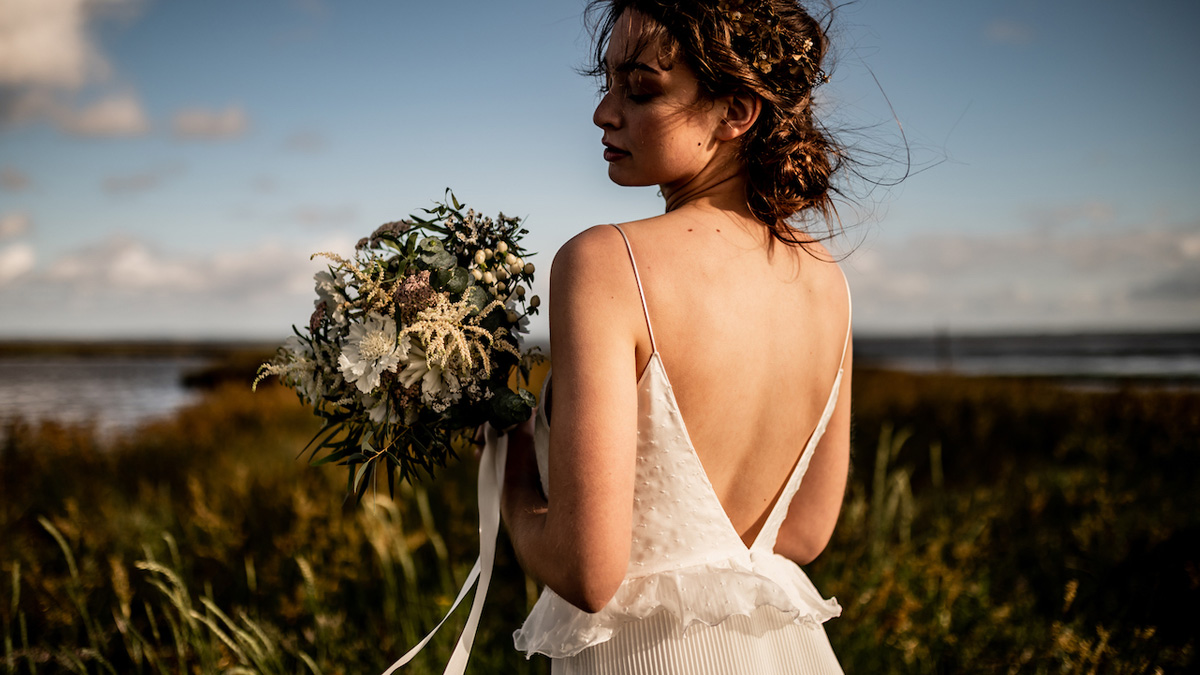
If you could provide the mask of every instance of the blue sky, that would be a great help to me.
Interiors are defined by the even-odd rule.
[[[589,53],[578,0],[524,2],[331,0],[5,0],[0,6],[0,337],[281,337],[311,309],[314,250],[346,251],[376,225],[433,203],[448,186],[478,210],[525,215],[544,284],[554,250],[589,225],[643,217],[662,211],[654,189],[625,189],[608,183],[591,112],[597,100],[594,83],[574,72]],[[859,333],[1200,328],[1200,133],[1193,119],[1200,106],[1200,42],[1193,37],[1200,6],[1191,1],[1091,2],[860,0],[835,14],[835,77],[821,92],[825,119],[851,143],[893,157],[866,171],[886,181],[904,172],[901,124],[912,156],[912,175],[895,187],[874,189],[840,211],[849,231],[843,242]]]

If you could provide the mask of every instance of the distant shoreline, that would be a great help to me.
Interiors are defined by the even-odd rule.
[[[1200,331],[1116,332],[1077,333],[939,334],[899,336],[855,335],[854,356],[857,367],[944,375],[1040,378],[1100,384],[1142,382],[1159,386],[1177,384],[1191,389],[1200,383]],[[201,358],[217,361],[234,357],[239,361],[267,360],[280,342],[251,339],[164,340],[160,339],[65,340],[0,339],[0,359],[75,358],[104,359]],[[549,356],[549,343],[538,341],[525,344]]]
[[[220,357],[237,352],[272,352],[278,347],[279,342],[252,340],[198,340],[194,341],[149,339],[144,340],[128,339],[100,340],[48,340],[22,339],[18,340],[0,340],[0,357],[43,356],[88,357],[207,357]]]

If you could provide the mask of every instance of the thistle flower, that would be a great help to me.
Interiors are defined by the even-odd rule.
[[[413,224],[411,220],[404,219],[397,221],[389,222],[379,226],[370,236],[359,240],[356,245],[356,250],[361,250],[365,248],[377,248],[382,243],[384,235],[391,235],[397,237],[412,228]]]
[[[405,278],[403,282],[397,285],[393,295],[395,303],[399,310],[402,323],[411,323],[418,313],[436,304],[438,295],[430,283],[430,271],[422,270]]]

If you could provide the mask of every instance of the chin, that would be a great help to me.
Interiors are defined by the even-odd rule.
[[[654,185],[657,183],[640,180],[635,176],[631,176],[629,172],[624,171],[615,164],[610,164],[608,168],[608,176],[612,182],[620,186],[627,187],[641,187]]]

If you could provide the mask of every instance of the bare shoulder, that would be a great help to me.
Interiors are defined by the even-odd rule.
[[[836,256],[829,251],[820,241],[811,240],[804,243],[801,250],[796,251],[801,259],[819,263],[810,267],[819,278],[819,282],[831,291],[844,288],[848,288],[845,275]]]
[[[617,360],[605,367],[627,368],[635,373],[634,351],[642,349],[640,335],[644,325],[637,286],[621,233],[610,225],[599,225],[583,231],[564,244],[555,255],[551,271],[550,294],[551,351],[555,354],[556,366],[566,359],[595,359],[609,350],[627,351],[628,363]]]
[[[554,256],[551,272],[552,302],[556,291],[561,296],[565,294],[573,296],[580,293],[602,293],[610,295],[621,290],[627,284],[633,287],[634,283],[630,270],[629,256],[621,233],[612,225],[597,225],[581,232],[566,242]]]
[[[561,246],[555,255],[552,267],[552,280],[556,277],[575,277],[580,274],[601,273],[607,268],[612,256],[618,249],[623,250],[624,246],[620,233],[612,225],[596,225],[577,234]]]

